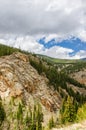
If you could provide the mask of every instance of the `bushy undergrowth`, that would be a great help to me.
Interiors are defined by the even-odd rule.
[[[2,130],[6,129],[9,130],[13,129],[14,130],[51,130],[52,128],[57,126],[58,128],[58,123],[62,124],[66,124],[70,123],[79,122],[85,119],[86,119],[86,104],[84,104],[80,107],[78,107],[76,102],[72,99],[74,98],[69,97],[63,101],[63,104],[61,108],[59,117],[56,118],[58,118],[57,125],[54,121],[53,117],[51,117],[48,124],[46,125],[48,126],[43,126],[42,124],[44,120],[44,116],[43,114],[41,105],[37,104],[33,106],[33,108],[29,107],[31,106],[24,105],[22,101],[18,101],[20,102],[16,104],[16,101],[12,100],[10,102],[6,108],[5,109],[5,105],[2,101],[1,99],[0,104],[2,104],[0,108],[0,129]]]
[[[0,103],[0,129],[5,130],[3,129],[11,130],[9,129],[18,130],[41,130],[43,129],[42,125],[43,119],[43,115],[41,106],[38,104],[34,105],[31,109],[29,106],[23,104],[22,101],[18,101],[20,102],[16,104],[16,102],[12,100],[11,101],[10,103],[9,103],[7,107],[6,107],[4,103],[3,104],[4,104],[2,108],[2,105],[1,106],[2,102],[1,100]]]
[[[77,112],[77,116],[76,121],[78,121],[78,122],[83,120],[86,119],[86,103],[80,107]]]
[[[75,100],[74,101],[72,97],[68,96],[67,99],[64,99],[63,102],[62,106],[60,110],[60,119],[59,117],[60,121],[59,119],[60,124],[67,124],[71,123],[78,122],[85,120],[86,120],[86,103],[81,106],[79,106],[79,105]]]

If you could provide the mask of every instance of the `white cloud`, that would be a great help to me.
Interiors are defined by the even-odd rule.
[[[43,49],[43,45],[40,45],[40,44],[36,42],[34,38],[30,36],[25,36],[27,37],[21,37],[17,38],[15,42],[14,47],[18,47],[22,49],[22,50],[26,50],[26,51],[38,53],[42,51]]]
[[[73,1],[65,0],[14,0],[0,0],[0,33],[5,35],[6,34],[12,34],[17,35],[15,34],[21,35],[25,34],[24,35],[28,34],[32,35],[41,34],[50,34],[67,35],[65,36],[73,35],[77,35],[78,30],[82,30],[81,31],[86,29],[84,26],[86,26],[84,21],[86,21],[86,5],[84,0],[71,0]]]
[[[48,49],[46,49],[41,45],[37,42],[37,40],[44,36],[46,37],[45,40],[47,42],[54,38],[58,42],[63,40],[68,39],[73,36],[76,37],[80,38],[81,40],[86,42],[86,0],[38,0],[0,0],[0,42],[8,45],[16,47],[20,47],[21,49],[30,51],[32,52],[46,54],[50,56],[61,58],[70,58],[69,53],[73,51],[73,50],[65,48],[59,47],[55,47]],[[78,52],[75,58],[82,57],[80,54],[83,52]],[[86,56],[85,52],[82,54]]]
[[[69,53],[72,53],[74,51],[71,49],[69,49],[58,46],[55,46],[49,49],[45,49],[44,53],[43,51],[42,53],[46,55],[51,57],[65,59],[69,59],[70,58]]]
[[[53,39],[57,39],[58,37],[58,35],[56,34],[51,34],[46,36],[45,37],[45,41],[46,43]]]
[[[3,40],[5,39],[0,39],[0,43],[2,43],[6,45],[9,45],[14,47],[19,48],[26,51],[30,52],[39,53],[43,50],[44,50],[44,49],[43,45],[41,45],[37,42],[36,41],[32,36],[27,36],[25,37],[19,37],[15,39]]]
[[[77,5],[77,0],[71,0],[73,1],[65,0],[52,0],[54,1],[50,1],[48,6],[46,10],[49,11],[53,11],[62,10],[62,9],[68,14],[69,14],[73,11],[79,8],[81,8],[82,2],[81,0],[78,0],[78,4]]]
[[[79,59],[86,58],[86,51],[82,50],[80,50],[80,51],[76,53],[76,55],[71,58],[73,59]]]
[[[69,54],[74,52],[74,50],[58,46],[54,46],[48,49],[46,48],[44,48],[44,46],[40,44],[36,41],[36,39],[31,36],[26,36],[24,37],[20,37],[13,39],[12,38],[8,40],[0,39],[0,43],[2,43],[6,45],[9,45],[14,47],[19,48],[23,50],[25,50],[29,52],[40,54],[46,55],[51,57],[65,59],[76,59],[85,58],[86,56],[86,51],[82,50],[81,50],[74,55],[72,56]],[[46,39],[49,40],[50,40],[50,38]]]
[[[61,42],[61,41],[70,39],[74,36],[72,35],[64,35],[66,34],[63,35],[53,34],[50,34],[42,36],[45,37],[45,43],[46,43],[52,40],[53,39],[57,42]]]
[[[82,30],[84,31],[80,31],[78,35],[78,36],[82,41],[86,42],[86,31]]]

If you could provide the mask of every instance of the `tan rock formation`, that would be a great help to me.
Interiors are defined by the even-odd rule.
[[[48,80],[47,78],[42,75],[41,77],[36,70],[30,65],[29,60],[29,56],[26,55],[18,52],[17,53],[13,53],[13,54],[9,56],[5,56],[0,58],[0,95],[2,99],[12,97],[18,98],[16,97],[24,98],[24,99],[26,103],[31,105],[33,102],[38,101],[44,106],[46,110],[51,112],[56,111],[59,107],[61,102],[61,98],[57,92],[54,92],[54,90],[50,89],[47,84]]]

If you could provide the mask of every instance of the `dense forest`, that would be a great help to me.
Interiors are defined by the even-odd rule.
[[[9,55],[15,52],[20,52],[25,54],[29,54],[30,53],[23,50],[17,48],[11,47],[6,45],[0,44],[0,56],[4,56]]]

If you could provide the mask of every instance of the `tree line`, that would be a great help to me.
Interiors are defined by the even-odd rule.
[[[86,100],[86,96],[81,94],[78,92],[74,92],[74,90],[67,85],[67,83],[71,84],[77,87],[86,89],[86,86],[83,84],[82,84],[70,77],[66,74],[64,73],[66,72],[58,72],[56,68],[53,66],[45,65],[39,58],[39,61],[37,61],[30,59],[30,64],[37,70],[39,74],[41,74],[45,73],[46,76],[49,80],[49,84],[52,85],[53,85],[54,89],[55,90],[59,91],[59,88],[64,89],[67,91],[68,95],[73,97],[78,102],[81,104],[83,104]],[[64,92],[63,94],[61,90],[60,93],[61,91],[61,96],[63,97],[67,96]]]

